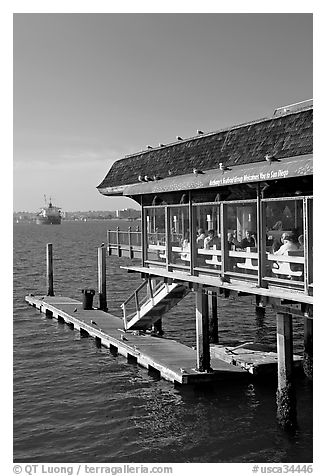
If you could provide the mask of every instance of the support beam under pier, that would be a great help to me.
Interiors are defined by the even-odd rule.
[[[312,380],[313,376],[313,318],[306,316],[304,318],[304,346],[303,365],[303,369],[306,376],[307,377]]]
[[[209,339],[210,343],[214,344],[218,344],[218,315],[217,311],[218,307],[218,300],[217,293],[213,291],[208,291],[208,301],[209,323]]]
[[[203,372],[211,372],[210,361],[209,331],[208,301],[208,296],[204,289],[200,286],[196,293],[196,366],[198,371]]]
[[[277,313],[277,340],[278,362],[278,378],[277,401],[277,420],[282,427],[286,429],[293,429],[296,425],[296,398],[292,380],[293,368],[293,345],[292,322],[292,315],[285,313]]]

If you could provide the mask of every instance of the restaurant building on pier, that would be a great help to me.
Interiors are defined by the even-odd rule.
[[[300,315],[305,321],[306,368],[311,368],[312,361],[313,246],[313,101],[304,102],[276,109],[269,117],[208,133],[199,132],[193,137],[183,139],[179,136],[175,142],[148,148],[116,161],[98,187],[99,193],[109,196],[128,196],[141,205],[142,222],[141,231],[109,233],[108,254],[138,257],[141,261],[127,268],[129,272],[140,272],[148,289],[148,301],[137,305],[136,314],[130,321],[125,311],[124,318],[125,329],[145,329],[158,322],[171,303],[191,291],[196,292],[197,366],[199,371],[210,372],[208,309],[207,300],[212,293],[256,296],[256,306],[270,305],[275,309],[277,321],[279,384],[278,389],[280,397],[288,389],[292,373],[292,315]],[[165,284],[165,291],[155,284],[160,280]]]

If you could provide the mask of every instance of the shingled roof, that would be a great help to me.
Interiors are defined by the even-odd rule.
[[[313,112],[312,105],[297,111],[278,115],[253,122],[229,128],[177,142],[166,146],[139,152],[128,156],[115,162],[98,188],[100,192],[108,195],[122,193],[124,186],[137,183],[139,175],[151,177],[155,174],[163,178],[168,177],[168,170],[172,176],[179,176],[191,173],[195,167],[203,171],[218,168],[220,163],[227,167],[264,162],[266,155],[272,156],[276,159],[280,159],[312,154],[313,146]]]

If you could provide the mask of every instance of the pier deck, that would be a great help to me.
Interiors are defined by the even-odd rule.
[[[196,370],[196,351],[193,349],[174,340],[150,335],[137,335],[131,332],[124,332],[122,328],[123,324],[122,319],[107,312],[95,309],[83,311],[81,302],[67,297],[57,296],[35,296],[29,295],[24,298],[28,303],[50,317],[63,320],[68,324],[73,325],[74,329],[84,332],[97,339],[100,344],[136,362],[141,366],[150,370],[154,369],[159,372],[161,377],[172,382],[182,384],[189,384],[236,378],[247,377],[248,373],[241,368],[230,364],[216,357],[211,358],[212,372],[200,372]]]

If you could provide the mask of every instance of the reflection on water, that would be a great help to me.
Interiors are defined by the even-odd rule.
[[[97,248],[104,241],[107,224],[101,222],[64,223],[60,226],[17,225],[14,229],[14,457],[16,461],[33,462],[283,462],[308,462],[312,460],[312,391],[310,383],[303,379],[296,381],[299,425],[297,432],[290,436],[280,430],[275,421],[275,380],[228,383],[199,387],[181,387],[155,378],[144,369],[129,363],[121,356],[114,356],[109,350],[96,346],[94,339],[81,337],[79,333],[24,304],[24,294],[45,292],[45,246],[49,241],[54,245],[54,288],[56,293],[80,299],[83,287],[97,288]],[[255,315],[255,307],[250,298],[242,298],[241,302],[219,297],[219,332],[221,344],[234,345],[253,340],[275,346],[275,318],[269,309],[264,317]],[[165,335],[191,346],[195,344],[195,306],[193,293],[189,295],[164,317]],[[127,259],[108,258],[108,300],[110,312],[121,316],[120,304],[141,282],[138,275],[128,274],[118,266],[130,263]],[[302,321],[294,319],[296,352],[302,352]]]

